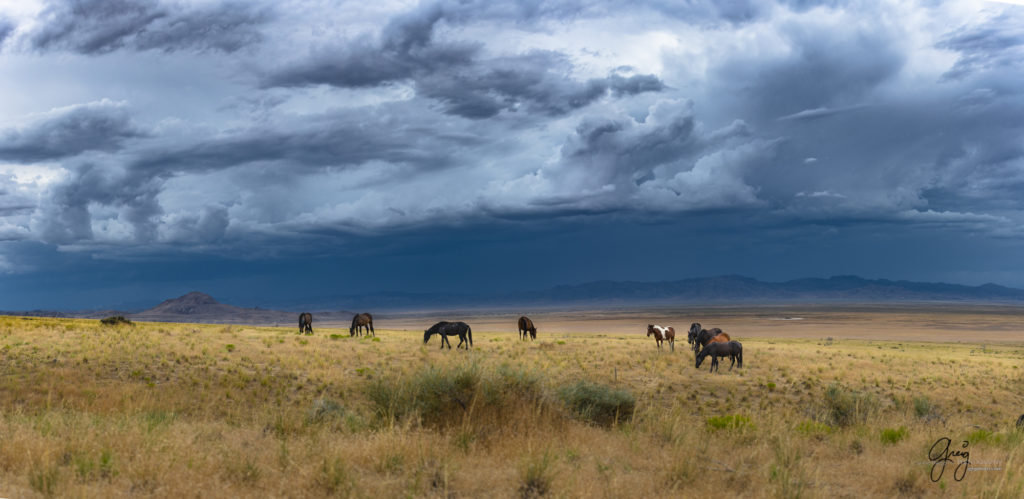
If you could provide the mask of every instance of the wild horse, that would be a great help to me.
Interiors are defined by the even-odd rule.
[[[742,346],[740,342],[736,341],[710,343],[700,351],[697,355],[695,368],[699,368],[705,358],[710,355],[712,358],[710,371],[717,371],[719,367],[719,357],[730,357],[732,362],[730,365],[730,372],[734,364],[738,364],[741,369],[743,367]]]
[[[472,345],[472,338],[471,329],[469,325],[463,322],[453,322],[441,321],[424,331],[424,344],[426,344],[432,335],[436,334],[441,336],[441,349],[447,343],[449,349],[451,349],[451,345],[446,336],[450,336],[459,335],[460,341],[456,348],[461,348],[465,342],[467,351]]]
[[[647,330],[647,336],[649,337],[653,335],[655,338],[657,346],[660,350],[662,347],[662,342],[669,342],[672,351],[674,351],[674,344],[675,332],[673,327],[661,327],[663,326],[649,324]]]
[[[534,340],[536,339],[537,330],[532,320],[525,316],[521,316],[518,320],[518,328],[521,341],[527,339],[527,333],[529,333],[531,339]]]
[[[350,332],[350,336],[354,336],[358,332],[361,336],[365,330],[367,335],[368,333],[375,337],[375,332],[373,326],[373,322],[372,315],[368,313],[361,313],[354,316],[351,323]]]
[[[301,313],[298,320],[299,332],[311,335],[313,334],[312,325],[312,314],[307,312],[308,313]]]

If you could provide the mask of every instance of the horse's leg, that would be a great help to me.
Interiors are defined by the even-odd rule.
[[[734,353],[731,355],[730,356],[731,362],[730,366],[729,371],[731,371],[735,363],[736,358]]]
[[[674,339],[673,339],[671,340],[670,341],[671,351],[674,352]]]

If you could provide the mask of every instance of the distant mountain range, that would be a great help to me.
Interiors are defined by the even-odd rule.
[[[6,315],[21,315],[96,318],[122,314],[133,320],[176,322],[261,324],[289,324],[297,321],[297,309],[313,311],[317,321],[343,322],[351,319],[354,310],[424,310],[446,308],[508,309],[526,306],[588,308],[655,305],[811,303],[845,302],[850,303],[959,302],[1024,304],[1024,290],[991,284],[976,286],[860,278],[855,276],[836,276],[829,278],[809,278],[780,282],[766,282],[742,276],[721,276],[657,282],[598,281],[576,285],[566,285],[535,291],[470,294],[383,292],[325,297],[285,304],[289,311],[239,307],[220,303],[208,294],[194,292],[165,301],[150,309],[135,313],[110,310],[65,312],[38,310],[0,313]]]
[[[511,308],[521,306],[549,306],[596,307],[619,306],[754,303],[764,304],[801,302],[806,303],[848,302],[853,303],[930,302],[1024,303],[1024,290],[989,284],[974,286],[939,283],[864,279],[856,276],[836,276],[829,278],[807,278],[781,282],[766,282],[742,276],[719,276],[658,282],[598,281],[575,285],[564,285],[535,291],[486,293],[473,295],[455,294],[377,293],[334,297],[326,302],[356,309],[395,309],[451,307]]]

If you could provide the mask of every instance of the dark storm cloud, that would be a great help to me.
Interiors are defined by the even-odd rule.
[[[392,163],[414,164],[424,168],[438,168],[446,166],[452,150],[480,143],[481,139],[463,131],[438,125],[416,109],[408,109],[402,106],[381,106],[373,109],[365,109],[252,128],[189,144],[180,148],[175,147],[140,151],[139,158],[131,162],[131,169],[141,175],[167,174],[219,170],[257,162],[284,162],[293,174],[309,173],[330,166],[356,165],[376,160]]]
[[[549,15],[562,16],[577,7],[541,11],[539,7],[524,3],[511,10],[494,9],[485,3],[427,3],[407,14],[395,17],[380,33],[378,41],[366,36],[355,39],[344,47],[332,50],[321,50],[307,59],[294,63],[268,75],[264,83],[267,87],[290,87],[322,84],[347,88],[373,87],[403,81],[414,81],[417,94],[441,102],[446,113],[474,119],[489,118],[504,110],[525,110],[551,116],[564,114],[589,104],[609,93],[617,97],[665,90],[665,84],[654,75],[623,76],[615,73],[608,77],[581,81],[570,76],[573,68],[567,57],[558,52],[535,50],[524,54],[494,57],[480,57],[482,46],[476,42],[438,41],[434,37],[437,25],[443,21],[455,24],[482,19],[512,19],[520,22]]]
[[[32,124],[19,128],[0,131],[0,160],[25,163],[53,160],[77,155],[87,151],[114,151],[122,148],[126,140],[146,135],[134,124],[126,105],[105,100],[97,102],[72,106],[51,111]]]
[[[38,50],[66,50],[88,55],[103,54],[123,48],[136,51],[159,50],[170,52],[189,49],[233,52],[262,40],[261,26],[273,18],[270,9],[247,2],[229,2],[191,7],[151,0],[52,0],[39,18],[40,26],[28,34],[31,45]]]
[[[654,75],[638,75],[627,78],[617,74],[602,79],[576,80],[570,76],[572,65],[562,54],[548,51],[535,51],[527,54],[482,60],[466,67],[425,75],[416,81],[416,90],[419,95],[437,100],[444,104],[447,113],[470,118],[488,118],[504,110],[522,111],[550,116],[562,115],[590,104],[611,92],[617,96],[662,91],[666,86]]]
[[[1003,14],[979,24],[962,26],[948,35],[936,45],[941,48],[958,52],[960,57],[951,69],[943,76],[950,79],[963,78],[977,72],[1003,68],[1010,69],[1024,67],[1024,9],[1006,10]]]

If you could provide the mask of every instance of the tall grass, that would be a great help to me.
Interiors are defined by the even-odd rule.
[[[299,338],[290,329],[137,323],[134,327],[107,327],[96,321],[0,317],[0,492],[7,497],[101,497],[125,495],[424,497],[499,497],[765,496],[798,497],[936,495],[1011,497],[1024,488],[1019,432],[1011,430],[1020,410],[1002,402],[1018,396],[1024,348],[991,344],[982,355],[965,345],[866,342],[843,340],[824,348],[812,340],[743,340],[749,356],[743,372],[710,376],[682,357],[658,354],[643,337],[587,336],[532,343],[509,341],[505,335],[480,331],[482,349],[458,353],[425,348],[415,332],[378,331],[379,341],[331,340],[330,334],[347,335],[347,328]],[[1007,472],[970,472],[964,482],[946,482],[944,491],[935,487],[915,464],[945,430],[952,438],[971,440],[972,459],[1000,462]],[[942,427],[929,417],[942,407]]]

